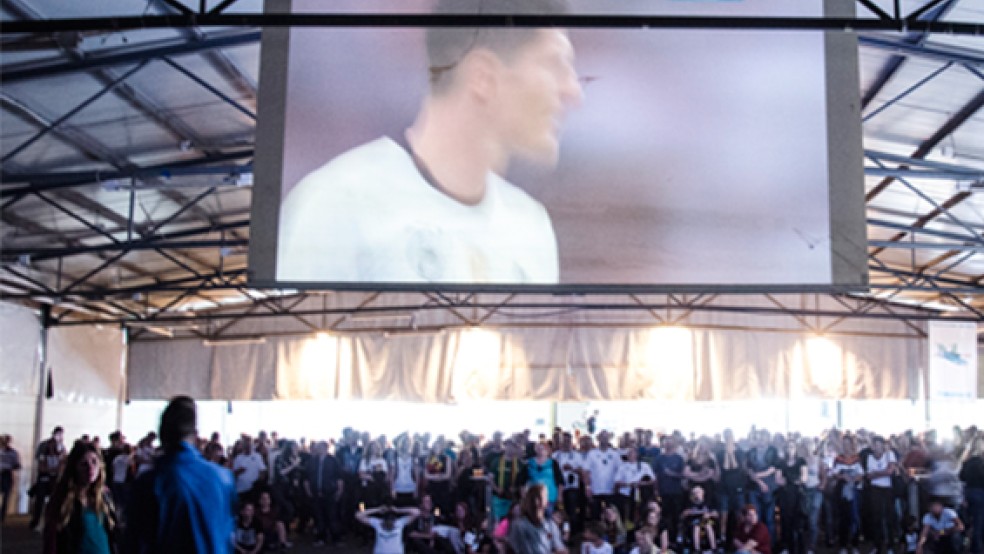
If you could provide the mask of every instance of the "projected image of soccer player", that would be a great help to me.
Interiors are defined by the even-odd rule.
[[[425,33],[431,85],[413,124],[400,136],[383,137],[348,151],[306,176],[286,197],[281,210],[277,280],[301,282],[478,283],[552,284],[558,282],[558,252],[552,222],[543,205],[503,178],[510,161],[521,159],[552,168],[558,162],[560,129],[566,114],[582,100],[582,88],[574,69],[574,48],[563,29],[481,28],[432,28]],[[439,0],[436,9],[440,13],[564,14],[564,0]]]

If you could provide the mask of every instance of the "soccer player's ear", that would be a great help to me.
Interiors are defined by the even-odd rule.
[[[470,93],[483,102],[489,102],[497,95],[500,84],[500,71],[502,67],[501,61],[490,51],[483,49],[477,49],[469,54],[462,69],[464,79]]]

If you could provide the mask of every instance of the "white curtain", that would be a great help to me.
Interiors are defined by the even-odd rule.
[[[925,339],[865,336],[816,336],[802,333],[671,328],[556,328],[462,328],[430,334],[392,335],[369,333],[270,338],[263,344],[205,345],[198,340],[140,341],[131,345],[130,397],[136,399],[166,398],[175,394],[188,394],[201,399],[363,399],[444,402],[466,399],[533,399],[570,401],[632,399],[725,400],[771,397],[802,397],[871,399],[914,398],[918,390],[918,373],[927,363]]]

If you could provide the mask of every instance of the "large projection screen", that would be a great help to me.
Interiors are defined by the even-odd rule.
[[[249,274],[254,285],[371,290],[488,290],[573,292],[725,290],[736,291],[843,291],[864,289],[867,278],[857,41],[851,33],[814,31],[597,28],[502,30],[492,27],[442,30],[400,27],[268,27],[263,30],[260,96]],[[570,15],[854,17],[853,1],[797,0],[569,0]],[[437,0],[295,0],[268,3],[267,12],[432,14]],[[473,0],[484,13],[497,13],[498,0]],[[440,46],[429,55],[427,37]]]

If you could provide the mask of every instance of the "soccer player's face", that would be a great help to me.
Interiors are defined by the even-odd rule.
[[[582,98],[582,89],[574,68],[574,52],[572,44],[564,31],[552,29],[537,30],[536,38],[524,46],[509,60],[504,63],[501,74],[498,119],[503,143],[512,154],[546,165],[555,165],[559,157],[559,135],[562,122],[567,111],[579,104]]]

